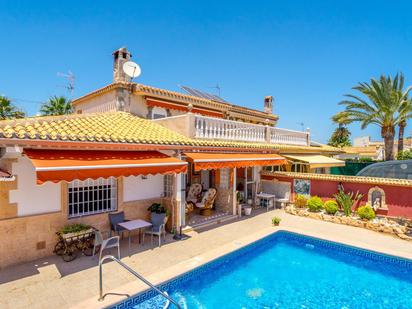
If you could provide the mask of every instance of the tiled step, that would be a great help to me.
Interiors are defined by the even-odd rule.
[[[185,233],[195,230],[197,230],[214,225],[215,225],[232,220],[233,220],[239,217],[235,215],[226,214],[228,215],[226,215],[218,216],[218,217],[208,220],[203,221],[205,222],[200,222],[195,224],[189,225],[183,228],[182,232]]]

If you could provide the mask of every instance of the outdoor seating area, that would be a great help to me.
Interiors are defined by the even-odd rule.
[[[203,192],[203,186],[198,183],[194,183],[190,185],[190,186],[187,192],[186,203],[186,214],[194,213],[199,214],[203,216],[209,216],[212,214],[212,210],[214,206],[214,202],[216,198],[217,192],[216,188],[210,188]]]
[[[57,232],[58,239],[54,251],[55,254],[62,257],[65,262],[70,262],[80,255],[90,256],[94,256],[99,252],[99,261],[107,250],[114,248],[118,251],[115,252],[119,260],[122,256],[129,255],[133,252],[133,247],[141,247],[154,246],[154,237],[159,238],[157,243],[159,247],[166,241],[166,222],[168,218],[160,213],[153,212],[149,221],[141,219],[126,219],[123,211],[119,212],[108,214],[108,219],[110,226],[110,231],[106,232],[84,224],[74,224],[65,226],[62,230]],[[127,244],[128,250],[122,254],[120,250],[121,243]],[[150,235],[150,243],[146,241],[145,235]],[[164,207],[157,204],[153,204],[157,207]],[[102,235],[108,235],[107,239]]]

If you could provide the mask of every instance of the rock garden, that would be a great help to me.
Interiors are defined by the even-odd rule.
[[[346,193],[342,191],[334,195],[334,199],[324,201],[319,196],[313,196],[308,198],[302,195],[297,195],[294,204],[288,205],[284,210],[290,214],[341,224],[364,228],[379,232],[391,234],[406,240],[412,241],[412,222],[404,218],[390,218],[382,216],[377,216],[372,206],[368,204],[363,206],[357,207],[358,203],[362,196],[360,194]]]

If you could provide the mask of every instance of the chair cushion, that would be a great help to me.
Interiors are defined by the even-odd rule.
[[[201,184],[196,183],[191,185],[188,191],[187,198],[188,202],[189,201],[197,202],[200,194],[201,194],[203,188]]]

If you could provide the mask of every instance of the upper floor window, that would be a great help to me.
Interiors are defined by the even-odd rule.
[[[113,211],[117,209],[117,183],[116,178],[110,177],[112,178],[104,179],[100,178],[96,180],[88,179],[84,181],[75,180],[69,183],[68,188],[68,216],[70,218]]]
[[[167,117],[167,112],[164,108],[158,107],[157,106],[153,108],[152,113],[152,119],[158,119]]]

